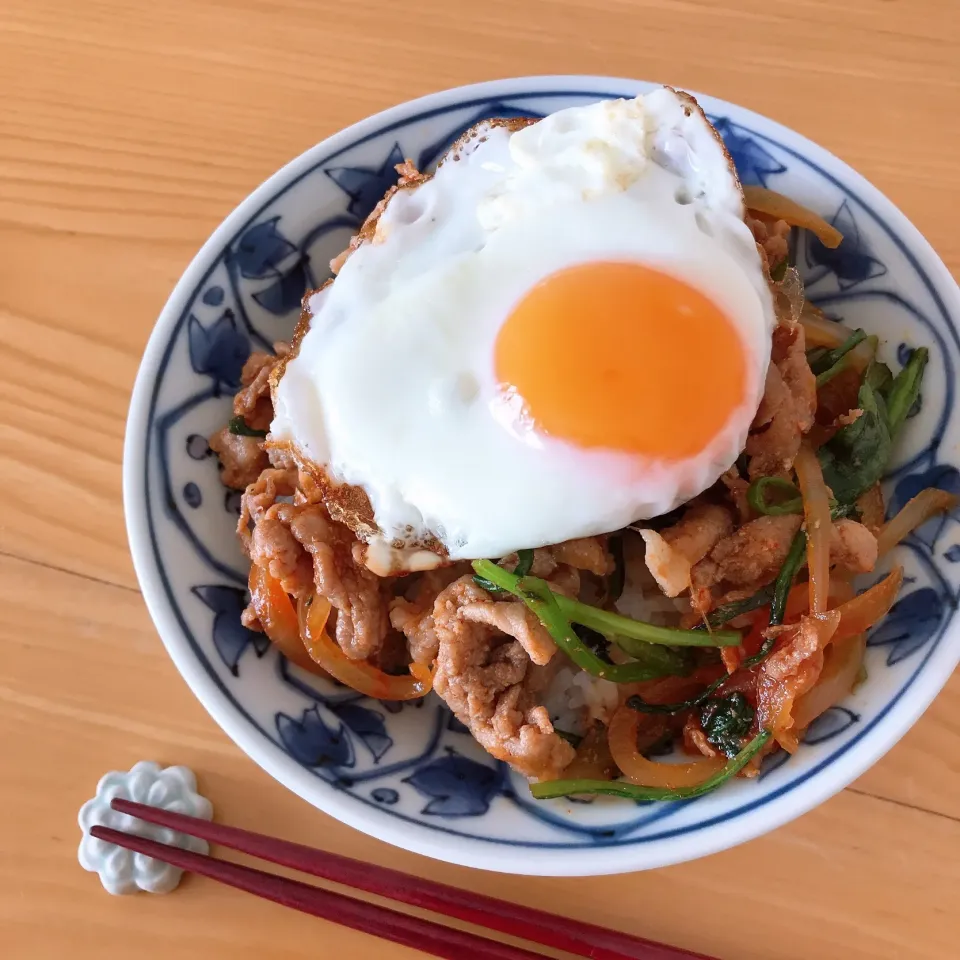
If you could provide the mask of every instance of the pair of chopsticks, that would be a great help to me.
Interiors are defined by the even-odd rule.
[[[110,806],[121,813],[320,878],[495,931],[593,960],[707,960],[711,958],[590,924],[464,890],[292,842],[175,813],[116,797]],[[93,836],[300,911],[449,960],[543,960],[543,955],[247,866],[188,851],[103,826],[93,826],[90,831]]]

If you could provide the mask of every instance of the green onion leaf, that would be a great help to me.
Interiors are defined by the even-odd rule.
[[[514,570],[514,574],[519,577],[523,577],[529,574],[533,564],[534,558],[534,551],[531,549],[518,550],[518,561]]]
[[[795,578],[797,574],[806,561],[807,536],[801,529],[795,536],[786,559],[774,584],[773,597],[771,601],[769,627],[781,624],[785,615],[787,600]],[[770,637],[765,639],[757,653],[745,659],[740,665],[740,669],[749,669],[763,662],[773,649],[777,637]]]
[[[658,648],[651,648],[652,658],[624,664],[612,664],[604,660],[595,653],[579,638],[558,604],[559,595],[555,594],[546,582],[538,578],[526,577],[520,581],[518,595],[538,617],[556,643],[576,665],[593,675],[617,683],[631,683],[675,674],[684,670],[685,664],[669,651]]]
[[[610,642],[604,635],[578,624],[573,626],[574,632],[581,641],[595,654],[602,660],[607,663],[614,663],[609,654]]]
[[[499,587],[491,581],[485,578],[475,574],[473,580],[475,584],[488,592],[493,594],[497,594],[501,592]]]
[[[607,794],[637,801],[675,801],[695,798],[710,792],[738,774],[759,752],[769,741],[771,734],[765,730],[758,734],[731,760],[716,774],[697,785],[672,789],[640,786],[626,781],[608,781],[588,779],[556,780],[537,783],[531,786],[531,792],[535,799],[549,799],[587,794]]]
[[[669,646],[737,646],[742,640],[737,631],[719,631],[706,635],[701,631],[662,627],[636,620],[577,601],[552,591],[546,582],[533,577],[520,578],[489,560],[477,560],[472,563],[475,573],[499,588],[524,599],[524,583],[537,582],[547,589],[560,612],[568,621],[588,627],[608,637],[622,647],[624,641],[638,640],[648,644],[659,644]]]
[[[785,257],[775,265],[770,271],[771,280],[775,282],[782,282],[785,276],[788,265],[788,257]]]
[[[806,535],[801,529],[795,536],[773,587],[769,624],[773,626],[782,623],[790,590],[797,573],[806,560]],[[640,712],[672,715],[700,706],[730,678],[725,674],[709,685],[694,698],[669,704],[651,704],[638,695],[632,695],[626,702],[628,706]],[[749,669],[759,664],[769,655],[775,643],[775,637],[766,639],[757,653],[740,663],[740,669]]]
[[[717,628],[742,615],[753,611],[767,605],[772,599],[772,588],[768,586],[762,588],[750,597],[740,600],[731,602],[718,607],[707,616],[705,625],[699,625],[695,629],[704,630],[708,628]]]
[[[235,416],[228,421],[228,429],[231,434],[245,436],[263,438],[267,436],[267,431],[256,430],[248,426],[245,420],[242,416]]]
[[[558,605],[558,595],[554,594],[547,582],[534,577],[519,578],[488,560],[473,561],[473,567],[479,577],[516,596],[535,614],[561,650],[579,667],[592,675],[618,683],[632,683],[685,672],[687,664],[680,656],[665,648],[651,646],[645,653],[645,661],[622,664],[612,664],[599,657],[576,633]]]
[[[571,621],[587,626],[609,637],[619,646],[633,655],[637,647],[629,641],[636,640],[646,644],[660,644],[670,646],[715,647],[720,646],[738,646],[742,640],[738,631],[717,631],[705,637],[702,631],[663,627],[640,621],[594,607],[558,594],[556,598],[560,608]]]
[[[821,387],[845,370],[851,367],[851,359],[846,351],[866,338],[864,334],[857,339],[858,334],[863,334],[863,330],[857,330],[841,347],[834,351],[830,351],[827,356],[836,355],[839,351],[844,351],[835,362],[826,369],[816,374],[816,387]],[[866,337],[871,343],[875,354],[879,338],[872,336]]]
[[[855,347],[868,337],[863,329],[858,328],[839,346],[833,349],[823,351],[812,357],[808,353],[808,361],[814,374],[821,374],[833,367]]]
[[[720,627],[743,614],[748,613],[765,606],[772,601],[774,594],[774,586],[764,586],[750,597],[728,603],[717,608],[706,617],[706,624],[699,625],[693,629],[702,630]],[[837,504],[832,500],[831,516],[834,520],[855,515],[857,512],[854,504]],[[805,563],[805,554],[801,548],[801,568]]]
[[[823,386],[850,366],[849,358],[842,358],[829,368],[821,373],[816,375],[816,387],[819,388]]]
[[[890,367],[883,363],[875,360],[870,363],[867,369],[865,376],[866,381],[874,391],[884,396],[894,380]]]
[[[822,368],[822,362],[824,357],[830,352],[827,347],[817,346],[806,351],[806,355],[808,363],[812,371]]]
[[[757,512],[764,515],[776,516],[790,514],[800,514],[804,511],[800,492],[794,484],[784,479],[775,477],[762,477],[753,481],[748,488],[747,497],[750,506]],[[779,494],[779,500],[773,500],[771,495]]]
[[[911,409],[918,398],[925,367],[929,358],[929,351],[921,346],[913,351],[907,363],[892,381],[887,396],[887,418],[891,437],[895,437]]]
[[[787,599],[795,578],[801,567],[805,564],[807,540],[806,534],[803,530],[799,530],[792,541],[788,554],[774,583],[770,615],[770,625],[777,625],[782,624],[786,609]]]

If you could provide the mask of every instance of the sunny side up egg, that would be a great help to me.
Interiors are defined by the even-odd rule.
[[[424,567],[424,544],[454,559],[501,557],[512,551],[610,531],[670,510],[713,484],[737,459],[761,396],[775,318],[769,282],[744,214],[742,192],[729,155],[694,100],[667,87],[645,96],[564,110],[520,129],[489,123],[473,129],[454,147],[430,180],[395,191],[379,218],[374,235],[351,252],[334,282],[307,298],[308,325],[274,390],[275,417],[269,442],[291,446],[301,464],[342,490],[363,490],[374,520],[353,525],[370,545],[367,564],[375,568]]]

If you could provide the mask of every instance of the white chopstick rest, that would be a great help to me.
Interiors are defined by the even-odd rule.
[[[196,778],[191,770],[183,766],[162,767],[152,761],[139,761],[128,772],[112,771],[102,777],[97,786],[96,795],[82,806],[77,819],[83,833],[77,858],[84,869],[98,874],[105,890],[114,895],[135,893],[140,890],[152,893],[168,893],[177,887],[183,870],[90,836],[90,827],[101,825],[199,853],[208,854],[208,842],[119,813],[111,808],[111,801],[118,797],[206,820],[212,820],[213,808],[209,800],[198,793]]]

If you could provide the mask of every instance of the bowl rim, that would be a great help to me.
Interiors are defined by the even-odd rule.
[[[556,876],[602,875],[666,866],[718,852],[767,833],[821,804],[855,780],[899,741],[936,697],[960,660],[960,621],[955,613],[944,627],[940,643],[916,670],[909,697],[899,697],[877,717],[872,728],[846,752],[842,766],[832,757],[786,794],[722,823],[709,825],[691,836],[670,836],[640,844],[572,848],[516,846],[519,856],[510,857],[504,849],[510,842],[490,843],[371,813],[364,805],[310,774],[251,725],[222,692],[191,649],[166,592],[152,546],[147,504],[141,496],[148,467],[142,444],[158,384],[157,377],[171,334],[195,287],[235,233],[273,199],[278,191],[306,175],[323,157],[417,114],[469,100],[601,91],[642,92],[660,85],[630,78],[583,75],[536,75],[486,81],[435,92],[391,106],[325,138],[280,168],[243,199],[205,241],[175,285],[149,337],[132,392],[123,447],[123,500],[129,544],[140,588],[157,631],[178,671],[215,722],[254,762],[300,798],[351,827],[406,850],[459,865],[523,875]],[[716,107],[733,106],[739,118],[751,121],[843,173],[842,187],[855,189],[868,204],[881,210],[885,220],[914,258],[919,258],[938,292],[949,291],[951,314],[960,316],[960,289],[928,241],[884,194],[835,155],[788,127],[739,105],[691,91],[709,113]]]

